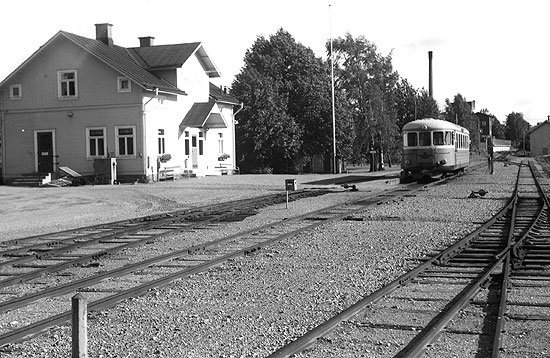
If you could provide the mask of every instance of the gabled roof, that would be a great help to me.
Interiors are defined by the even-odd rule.
[[[134,61],[125,48],[115,45],[109,46],[100,41],[91,39],[62,31],[59,33],[64,36],[117,71],[129,78],[136,83],[146,89],[152,90],[157,88],[161,91],[179,94],[186,94],[186,93],[167,81],[159,78],[149,72]]]
[[[212,83],[210,83],[209,94],[210,92],[210,97],[216,101],[216,102],[220,102],[235,105],[239,105],[240,103],[237,99],[229,94],[221,88]]]
[[[545,120],[547,121],[544,121],[540,123],[531,129],[529,130],[529,134],[540,128],[545,125],[550,125],[550,120]]]
[[[220,73],[215,65],[206,53],[200,41],[192,43],[167,45],[128,48],[128,50],[134,58],[137,61],[145,68],[152,70],[156,70],[170,68],[181,68],[190,56],[195,55],[203,68],[209,77],[219,77]]]
[[[227,125],[220,113],[213,113],[212,110],[215,105],[215,100],[210,100],[209,102],[195,103],[193,105],[180,124],[180,128],[190,127],[195,128],[227,128]]]
[[[200,42],[185,44],[167,45],[133,48],[126,48],[114,45],[108,46],[101,41],[84,37],[64,31],[60,31],[55,35],[24,62],[5,79],[0,83],[0,87],[41,53],[41,51],[59,38],[64,37],[80,47],[121,74],[129,78],[138,85],[147,90],[153,90],[157,89],[161,92],[180,94],[187,94],[169,82],[154,75],[150,70],[181,67],[192,55],[196,56],[204,70],[210,77],[219,77],[220,73],[207,54]]]

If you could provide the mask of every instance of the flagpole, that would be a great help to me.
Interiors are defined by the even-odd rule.
[[[333,46],[332,31],[331,8],[331,4],[329,4],[329,20],[330,42],[330,46],[331,68],[331,79],[332,101],[332,118],[333,140],[333,173],[336,174],[338,173],[336,151],[336,139],[335,116],[335,96],[334,91],[335,93],[334,86],[334,65]]]

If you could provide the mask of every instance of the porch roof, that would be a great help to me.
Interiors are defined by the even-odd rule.
[[[216,103],[212,100],[208,102],[197,103],[193,104],[193,105],[180,124],[180,128],[190,127],[195,128],[227,128],[227,125],[221,114],[213,112],[212,111]]]

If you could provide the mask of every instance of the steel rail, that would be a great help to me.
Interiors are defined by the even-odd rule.
[[[54,249],[49,252],[21,258],[0,264],[0,268],[8,264],[15,265],[49,258],[51,259],[60,254],[65,253],[88,246],[97,244],[110,239],[116,238],[122,234],[127,235],[143,231],[152,230],[163,230],[164,232],[154,234],[150,233],[146,236],[121,245],[101,251],[48,267],[42,268],[6,279],[0,281],[1,288],[20,283],[51,273],[75,266],[82,265],[135,246],[138,246],[152,239],[157,239],[195,228],[209,222],[217,222],[249,212],[250,206],[263,201],[259,199],[255,199],[251,203],[245,201],[246,206],[240,209],[233,207],[229,210],[223,211],[220,213],[209,213],[211,216],[199,222],[187,221],[186,226],[168,227],[167,224],[180,223],[191,218],[184,214],[181,218],[171,216],[164,218],[159,222],[153,221],[145,221],[140,225],[125,229],[120,230],[97,237],[94,237],[102,234],[92,233],[88,235],[93,238],[83,242],[78,242],[59,249]],[[311,193],[323,194],[327,191],[316,191]],[[267,198],[283,200],[279,197],[273,198],[269,195]],[[231,205],[225,203],[224,207],[230,207]],[[74,241],[75,238],[69,238],[67,240]],[[82,235],[77,237],[82,240]],[[221,209],[217,207],[217,212]]]
[[[503,343],[503,334],[505,330],[507,308],[508,296],[508,290],[512,267],[511,257],[516,256],[519,248],[542,217],[544,209],[548,210],[549,206],[548,198],[545,194],[536,175],[532,160],[529,163],[529,168],[540,198],[542,199],[543,204],[537,214],[536,218],[531,225],[522,236],[517,241],[513,242],[513,238],[509,240],[511,245],[513,243],[512,250],[506,255],[506,259],[502,276],[502,280],[500,288],[500,297],[497,316],[497,321],[495,325],[494,337],[491,358],[496,358],[500,357]]]
[[[278,221],[279,222],[265,224],[259,227],[254,228],[221,238],[196,245],[131,264],[129,264],[117,269],[102,272],[93,276],[70,282],[66,284],[55,287],[51,287],[35,293],[27,295],[21,298],[14,299],[0,303],[0,313],[23,307],[44,298],[48,298],[62,295],[76,290],[81,287],[96,284],[107,279],[116,277],[162,262],[178,258],[188,254],[190,255],[238,238],[250,235],[257,232],[261,232],[267,229],[279,225],[283,225],[301,220],[318,213],[337,208],[342,207],[341,203],[332,206],[308,213]],[[67,264],[61,264],[64,266],[70,266]],[[160,235],[167,235],[167,233],[163,233]],[[181,230],[187,230],[187,228]]]
[[[151,233],[144,237],[121,245],[91,254],[82,256],[78,258],[48,267],[42,268],[4,280],[0,280],[0,288],[8,287],[13,284],[22,283],[37,278],[46,274],[56,272],[61,270],[95,261],[102,257],[114,254],[129,248],[141,245],[153,239],[157,240],[163,237],[173,235],[185,231],[191,230],[199,226],[204,226],[204,223],[220,221],[230,216],[239,215],[240,211],[237,210],[230,213],[223,213],[198,223],[190,223],[186,226],[168,229],[166,229],[166,223],[158,224],[149,224],[123,232],[126,236],[137,232],[151,230],[158,230],[162,226],[165,232],[153,234]],[[46,258],[52,258],[56,255],[68,252],[99,243],[110,238],[114,238],[121,233],[117,233],[107,236],[89,240],[83,243],[76,243],[70,246],[56,251],[50,255],[39,256],[35,258],[22,261],[27,262],[45,259]],[[19,264],[23,262],[16,262]]]
[[[403,353],[409,358],[417,358],[424,354],[427,347],[435,341],[459,311],[468,305],[469,303],[491,279],[491,275],[498,270],[503,262],[509,263],[510,259],[510,251],[514,242],[514,235],[516,223],[516,218],[518,206],[519,190],[519,182],[521,170],[521,165],[519,166],[515,188],[513,195],[511,209],[510,222],[508,226],[507,241],[506,247],[502,249],[500,253],[496,255],[497,259],[476,281],[469,285],[469,287],[452,306],[446,308],[444,315],[410,348],[405,351],[401,351],[398,355]],[[506,301],[502,302],[503,296],[506,291],[507,280],[503,278],[503,283],[504,291],[501,291],[501,307],[506,305]],[[500,335],[496,335],[494,340],[499,340]]]
[[[274,358],[288,357],[303,351],[323,336],[334,330],[341,322],[349,319],[360,312],[368,305],[376,301],[405,285],[411,280],[432,266],[444,264],[467,247],[474,238],[491,226],[511,209],[515,211],[519,188],[520,165],[517,176],[516,183],[513,193],[507,204],[494,216],[483,224],[477,229],[447,249],[424,262],[412,270],[402,275],[392,282],[360,300],[351,306],[310,330],[300,337],[277,350],[267,357]],[[446,314],[436,325],[432,327],[424,339],[413,349],[411,357],[424,351],[425,347],[437,337],[455,314]],[[480,287],[488,280],[492,271],[507,257],[506,253],[510,250],[509,246],[496,256],[497,260],[490,270],[483,275],[477,284],[473,284],[469,290],[465,293],[464,297],[470,297],[479,291]],[[451,311],[456,313],[469,302],[469,298],[461,298]],[[509,230],[508,236],[513,235],[513,230]]]
[[[179,271],[90,303],[88,305],[88,310],[98,310],[111,307],[124,300],[144,293],[153,288],[163,287],[178,279],[207,270],[230,259],[249,254],[261,248],[296,235],[300,233],[336,220],[340,220],[354,213],[359,212],[372,205],[387,201],[387,197],[380,199],[380,196],[389,194],[387,191],[362,197],[351,203],[338,204],[292,218],[283,219],[277,223],[282,225],[303,220],[322,212],[328,213],[332,216],[320,221],[314,221],[308,225],[254,244],[219,257]],[[269,223],[260,227],[248,230],[212,242],[193,246],[182,250],[128,266],[122,267],[119,273],[111,276],[107,273],[67,284],[59,287],[50,289],[25,297],[17,302],[13,300],[0,305],[2,311],[11,310],[22,307],[43,298],[66,294],[86,284],[97,283],[111,277],[116,277],[155,263],[179,257],[183,253],[191,253],[202,250],[210,246],[214,245],[269,228],[273,228],[276,223]],[[71,312],[65,312],[40,321],[11,331],[0,336],[0,347],[10,344],[26,340],[39,335],[47,329],[69,321],[71,317]],[[420,190],[427,185],[421,185],[409,184],[410,192]],[[390,192],[397,193],[403,189],[395,189]],[[338,212],[333,211],[340,208],[346,209]],[[350,208],[354,204],[358,207]],[[395,198],[401,196],[395,194]]]
[[[471,300],[485,287],[485,283],[491,281],[491,275],[499,270],[502,263],[504,267],[500,293],[499,308],[493,338],[492,358],[498,358],[502,341],[502,334],[504,327],[504,316],[506,312],[507,292],[510,270],[510,259],[513,248],[519,246],[521,242],[535,226],[543,211],[544,207],[542,206],[538,208],[537,213],[529,228],[526,228],[520,240],[514,240],[515,236],[516,220],[519,202],[519,184],[522,165],[520,165],[518,171],[513,200],[512,212],[510,216],[511,219],[508,227],[507,242],[506,246],[497,256],[497,260],[477,281],[472,284],[465,294],[460,297],[451,307],[448,307],[445,313],[437,323],[430,328],[430,330],[419,339],[412,348],[401,352],[397,355],[404,354],[409,358],[417,358],[424,354],[428,345],[432,344],[461,309],[468,305]]]
[[[25,237],[1,241],[0,248],[10,245],[15,245],[34,240],[41,240],[50,237],[75,234],[84,231],[99,230],[114,226],[157,221],[165,219],[172,219],[178,216],[204,213],[205,211],[222,210],[225,208],[231,208],[239,204],[246,204],[247,202],[254,201],[262,202],[268,199],[282,199],[284,195],[280,193],[268,194],[255,197],[234,200],[227,202],[199,206],[173,211],[127,219],[111,222],[70,229]],[[299,196],[312,191],[303,189],[289,193],[292,196]],[[3,255],[12,251],[3,249],[0,254]],[[321,190],[312,190],[315,191],[323,191]],[[34,245],[28,246],[33,247]]]

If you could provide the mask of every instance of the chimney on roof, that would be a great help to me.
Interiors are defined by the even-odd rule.
[[[429,95],[433,100],[433,83],[432,64],[433,53],[432,51],[428,51],[429,65]]]
[[[154,39],[155,38],[151,36],[147,36],[145,37],[139,37],[140,45],[140,47],[148,47],[153,46]]]
[[[100,24],[96,24],[96,40],[100,41],[109,46],[111,46],[114,44],[112,38],[112,24],[104,23]]]

